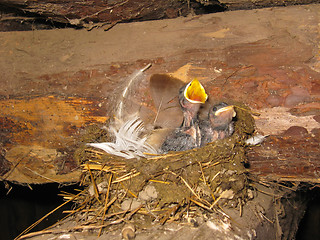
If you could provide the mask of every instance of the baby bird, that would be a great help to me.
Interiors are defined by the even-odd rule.
[[[183,121],[180,127],[172,132],[165,140],[161,147],[161,152],[166,153],[170,151],[182,151],[198,147],[200,147],[201,143],[201,135],[199,126],[198,113],[201,104],[205,103],[208,97],[203,87],[200,82],[196,79],[195,79],[183,87],[179,90],[179,103],[183,113]]]
[[[209,111],[207,120],[200,121],[199,125],[201,133],[201,147],[208,143],[216,141],[216,140],[231,136],[234,131],[234,125],[233,118],[237,115],[232,105],[228,105],[227,103],[221,102],[221,103],[214,105]]]

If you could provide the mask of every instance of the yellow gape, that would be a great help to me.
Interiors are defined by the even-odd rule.
[[[195,78],[194,80],[189,83],[185,89],[184,94],[185,97],[189,102],[194,103],[205,103],[208,97],[206,93],[204,88],[199,81]]]

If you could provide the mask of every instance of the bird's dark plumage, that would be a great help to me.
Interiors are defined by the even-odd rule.
[[[193,127],[191,128],[181,128],[177,129],[168,136],[164,142],[161,147],[161,152],[166,153],[170,151],[183,151],[195,148],[200,146],[200,131]]]
[[[233,108],[233,106],[229,105],[223,102],[213,106],[209,111],[207,119],[200,121],[199,125],[201,133],[201,147],[208,143],[216,141],[216,140],[231,136],[234,131],[234,125],[233,118],[235,117],[236,113]]]

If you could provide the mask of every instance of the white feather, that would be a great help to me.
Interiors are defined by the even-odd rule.
[[[118,122],[113,124],[113,126],[109,127],[108,131],[114,135],[114,142],[92,143],[86,144],[92,147],[98,148],[108,153],[129,159],[129,158],[146,157],[145,153],[151,153],[155,154],[156,150],[146,142],[147,137],[141,137],[144,133],[144,127],[142,122],[137,114],[132,115],[128,120],[124,122],[124,108],[125,102],[128,98],[128,94],[136,84],[132,84],[140,80],[143,75],[143,72],[149,68],[152,64],[148,64],[147,66],[142,69],[136,71],[127,78],[127,83],[119,99],[115,113],[115,118]]]
[[[246,140],[245,143],[249,145],[257,145],[263,142],[265,138],[269,136],[270,135],[264,135],[266,136],[262,135],[258,134],[259,135],[256,135]]]
[[[156,154],[156,150],[146,142],[147,137],[139,137],[143,135],[144,129],[143,123],[138,116],[134,115],[128,120],[117,130],[113,127],[110,128],[110,132],[114,134],[115,138],[115,142],[91,143],[86,144],[92,147],[98,148],[110,154],[111,154],[129,159],[132,158],[142,157],[146,157],[145,153],[149,153]]]
[[[147,70],[151,65],[152,64],[149,64],[142,69],[136,71],[128,77],[127,82],[128,80],[128,83],[122,92],[120,101],[117,107],[116,116],[119,119],[123,119],[123,114],[124,102],[127,97],[129,90],[131,87],[133,82],[134,82],[142,76],[143,76],[143,72]]]

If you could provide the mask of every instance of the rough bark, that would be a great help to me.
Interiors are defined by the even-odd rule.
[[[168,18],[173,18],[182,15],[186,15],[188,11],[188,6],[186,2],[173,0],[169,1],[148,1],[144,0],[140,1],[133,0],[111,1],[104,1],[100,0],[92,1],[76,1],[72,0],[58,1],[34,1],[6,0],[1,3],[8,7],[11,7],[27,13],[33,13],[50,21],[54,21],[60,23],[67,23],[72,25],[89,27],[99,22],[113,24],[119,22]]]
[[[156,1],[138,0],[123,0],[105,1],[101,0],[87,1],[63,0],[65,1],[53,0],[36,1],[30,0],[4,0],[0,3],[0,7],[15,9],[14,11],[19,13],[15,20],[23,21],[22,15],[25,21],[29,19],[25,16],[32,16],[32,19],[44,19],[50,21],[84,27],[91,29],[98,26],[102,26],[106,24],[114,24],[120,22],[149,20],[153,19],[174,18],[181,16],[185,16],[190,13],[202,13],[215,12],[227,9],[232,10],[245,9],[249,9],[265,7],[283,6],[301,4],[308,4],[318,2],[318,0],[283,0],[279,1],[271,0],[261,0],[257,1],[247,0],[223,0],[219,1],[215,0],[187,0],[183,1],[177,0],[166,0]],[[11,16],[4,16],[3,21],[14,20]],[[11,10],[5,9],[6,12]]]

